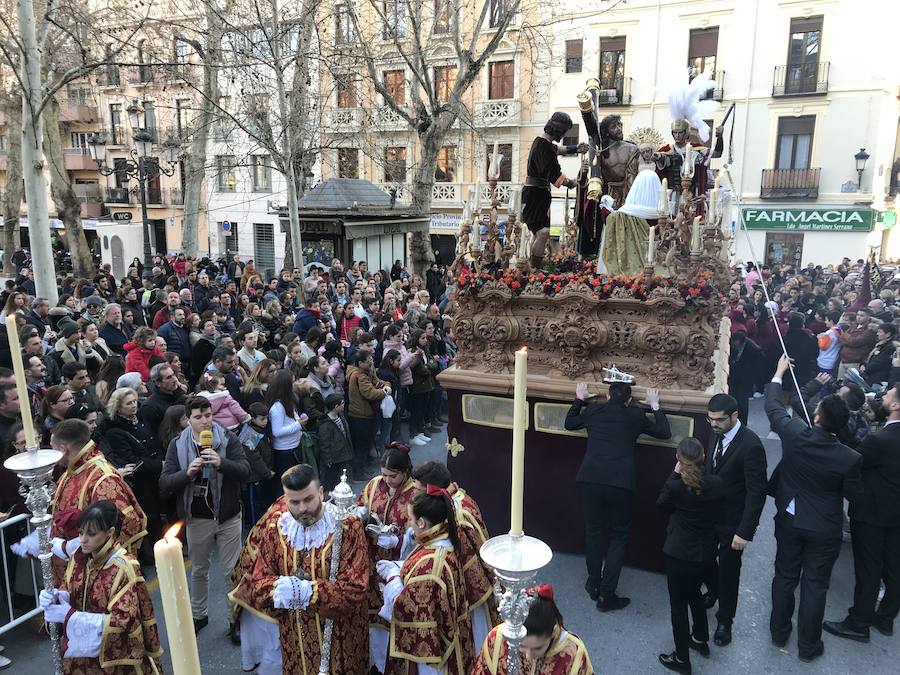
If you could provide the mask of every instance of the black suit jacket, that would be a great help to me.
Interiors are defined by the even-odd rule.
[[[706,472],[720,477],[726,485],[726,494],[722,517],[720,521],[719,533],[722,540],[730,542],[735,534],[748,541],[753,539],[766,498],[767,468],[765,449],[757,434],[743,424],[728,446],[722,459],[714,470],[713,461],[718,436],[712,433],[712,441],[707,451]]]
[[[666,555],[681,560],[698,562],[710,560],[715,556],[718,548],[716,532],[726,491],[726,484],[720,477],[709,474],[705,475],[700,495],[696,495],[687,488],[679,474],[673,473],[664,485],[656,505],[671,514],[668,522],[666,539],[663,550]]]
[[[863,497],[852,503],[850,509],[850,519],[884,527],[900,527],[900,422],[894,422],[881,430],[867,434],[857,449],[862,456],[861,471],[864,493]]]
[[[780,436],[782,443],[782,459],[769,480],[769,493],[774,496],[779,514],[785,513],[791,499],[795,502],[794,527],[836,536],[840,536],[843,520],[843,501],[845,497],[852,503],[862,496],[862,487],[860,473],[861,455],[838,441],[835,436],[818,427],[809,427],[800,419],[792,419],[780,399],[781,385],[771,382],[765,387],[765,407],[772,429]]]
[[[587,449],[576,478],[577,482],[590,483],[618,487],[634,491],[636,484],[634,451],[637,438],[644,433],[660,439],[667,439],[672,436],[666,415],[661,410],[654,412],[653,422],[648,418],[643,409],[614,402],[604,404],[592,403],[588,404],[576,398],[567,414],[564,425],[567,430],[587,429]]]

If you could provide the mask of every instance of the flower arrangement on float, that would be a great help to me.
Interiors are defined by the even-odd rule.
[[[580,260],[574,256],[555,256],[544,269],[525,273],[516,267],[474,270],[469,267],[463,267],[457,280],[459,292],[477,294],[480,288],[489,282],[497,282],[508,287],[515,297],[522,294],[526,287],[533,289],[538,285],[546,296],[553,297],[570,284],[582,284],[592,289],[594,295],[600,299],[623,296],[623,292],[635,300],[647,300],[655,288],[675,288],[687,306],[700,306],[711,300],[722,299],[722,293],[713,285],[711,271],[699,271],[690,279],[640,275],[636,276],[596,274],[596,262]]]

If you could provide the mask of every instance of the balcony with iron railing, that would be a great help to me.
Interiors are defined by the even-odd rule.
[[[325,131],[329,134],[339,134],[354,133],[360,131],[362,127],[363,113],[363,109],[356,107],[339,107],[329,109],[325,111],[324,120]]]
[[[77,122],[88,123],[95,122],[98,117],[98,109],[94,98],[86,92],[82,91],[70,92],[67,97],[60,101],[59,114],[59,118],[60,122],[64,122],[73,123]]]
[[[96,218],[104,214],[103,198],[99,184],[80,184],[76,183],[72,187],[76,196],[81,203],[81,216],[87,218]]]
[[[598,98],[600,106],[630,105],[631,101],[631,77],[623,77],[616,80],[614,88],[605,88],[601,85]]]
[[[805,169],[763,169],[762,174],[760,192],[760,199],[817,199],[819,191],[820,168],[807,168]]]
[[[131,134],[126,133],[126,128],[122,125],[109,125],[104,132],[104,140],[108,146],[122,146],[127,145],[132,141]]]
[[[126,205],[130,203],[130,191],[128,187],[107,187],[106,189],[105,202],[109,204],[122,204]]]
[[[712,75],[711,79],[715,82],[714,88],[705,92],[701,95],[700,100],[712,100],[722,102],[724,98],[724,92],[725,70],[716,70]]]
[[[444,182],[435,182],[432,187],[432,204],[447,207],[451,206],[461,208],[463,201],[468,199],[470,191],[474,191],[476,185],[472,183]],[[377,185],[385,192],[389,194],[394,190],[398,202],[408,202],[412,196],[412,185],[405,182],[385,182]],[[518,183],[508,182],[497,182],[497,195],[502,209],[508,206],[511,192],[518,187]],[[480,183],[480,204],[486,208],[491,204],[492,196],[490,186],[486,183]]]
[[[474,120],[476,127],[494,127],[519,126],[520,121],[521,101],[517,99],[500,99],[498,100],[486,100],[476,102]]]
[[[809,61],[805,63],[776,66],[774,72],[772,97],[813,95],[824,95],[828,93],[828,89],[830,69],[830,62]]]
[[[165,196],[166,204],[172,206],[184,206],[184,191],[179,187],[174,188],[167,188]]]
[[[136,85],[147,84],[153,81],[154,76],[152,66],[148,65],[138,65],[130,68],[128,76],[128,83]]]

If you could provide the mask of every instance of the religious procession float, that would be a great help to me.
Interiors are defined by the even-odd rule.
[[[505,531],[510,501],[511,431],[517,405],[524,405],[525,466],[523,487],[525,531],[561,551],[582,552],[584,541],[575,477],[586,447],[585,431],[567,431],[563,424],[578,382],[589,382],[591,393],[603,399],[609,382],[632,382],[635,402],[643,400],[645,388],[657,388],[672,429],[672,438],[664,441],[641,436],[637,451],[637,497],[634,515],[637,536],[631,538],[628,563],[639,567],[661,570],[666,517],[654,507],[660,488],[673,469],[675,446],[688,435],[707,442],[706,403],[712,394],[726,389],[729,332],[724,297],[730,274],[728,265],[733,234],[725,213],[727,193],[709,165],[722,153],[721,125],[713,129],[702,120],[712,118],[718,103],[702,99],[714,83],[705,75],[670,93],[671,143],[651,129],[640,129],[624,140],[620,116],[601,114],[598,82],[592,79],[577,100],[589,142],[576,147],[554,146],[573,123],[565,113],[555,113],[532,147],[520,214],[519,199],[512,198],[503,233],[498,225],[499,200],[494,198],[488,213],[466,213],[461,226],[453,272],[458,282],[458,309],[451,329],[459,349],[454,366],[438,376],[449,397],[449,467],[479,502],[490,531]],[[575,188],[574,218],[566,198],[565,221],[558,244],[549,238],[550,186]],[[517,350],[527,348],[527,399],[518,404],[511,398]],[[561,176],[555,154],[579,154],[583,159],[577,180]],[[499,175],[500,154],[494,154],[490,175]]]

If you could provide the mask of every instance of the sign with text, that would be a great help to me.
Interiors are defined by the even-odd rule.
[[[743,216],[747,228],[757,230],[832,231],[869,232],[873,230],[874,212],[870,209],[834,208],[812,208],[808,209],[790,208],[764,208],[744,207]]]
[[[130,222],[132,219],[132,212],[112,212],[112,219],[116,221],[123,222]]]

